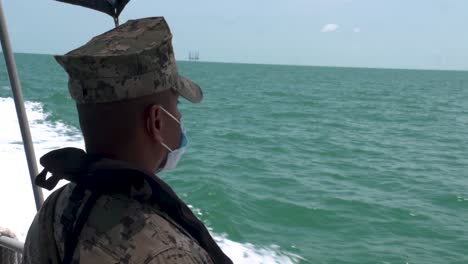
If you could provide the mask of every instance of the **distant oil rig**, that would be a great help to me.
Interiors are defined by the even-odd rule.
[[[188,57],[189,61],[199,61],[199,52],[197,51],[189,51],[189,53]]]

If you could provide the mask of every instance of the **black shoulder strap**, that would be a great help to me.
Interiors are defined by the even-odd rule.
[[[82,205],[85,194],[85,189],[82,185],[77,185],[72,192],[67,205],[61,218],[61,222],[63,226],[64,245],[64,253],[63,264],[70,264],[72,260],[81,232],[85,224],[94,205],[100,196],[99,192],[92,192],[90,197],[85,201],[84,205]],[[81,211],[77,214],[80,207],[82,207]]]

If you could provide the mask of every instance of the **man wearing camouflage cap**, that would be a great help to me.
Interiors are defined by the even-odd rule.
[[[230,263],[233,262],[222,252],[205,227],[166,184],[153,173],[175,167],[187,144],[185,132],[177,106],[179,95],[194,103],[200,102],[203,96],[200,87],[178,74],[172,47],[170,30],[163,18],[145,18],[128,22],[110,31],[96,37],[83,46],[56,59],[69,75],[69,91],[76,103],[87,152],[72,148],[55,150],[40,158],[44,169],[36,178],[36,185],[52,190],[60,179],[65,179],[71,182],[50,195],[34,219],[27,236],[24,253],[24,263]],[[48,173],[53,175],[47,178]]]

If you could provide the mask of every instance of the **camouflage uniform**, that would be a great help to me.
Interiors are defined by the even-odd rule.
[[[69,92],[77,104],[91,104],[120,101],[153,94],[172,88],[188,100],[197,104],[204,97],[199,86],[178,74],[171,42],[171,34],[164,18],[145,18],[128,22],[112,30],[94,38],[85,45],[62,56],[55,56],[57,60],[67,72],[69,76]],[[79,236],[78,242],[73,252],[72,263],[214,263],[212,258],[196,239],[168,216],[163,209],[149,200],[151,189],[146,184],[138,189],[132,189],[131,195],[109,194],[100,196],[92,208]],[[73,182],[50,195],[36,216],[31,226],[26,239],[23,263],[27,264],[44,263],[62,263],[64,256],[64,242],[61,218],[70,200],[70,196],[76,186]],[[125,168],[131,165],[118,161],[106,159],[95,166],[114,168]],[[84,201],[89,198],[90,194],[86,193]],[[61,162],[66,163],[68,158],[63,158]]]
[[[131,198],[121,194],[111,195],[103,195],[97,200],[83,229],[73,257],[73,263],[213,263],[207,254],[188,233],[168,217],[158,206],[147,201],[151,191],[144,185],[140,190],[134,190]],[[41,263],[41,255],[51,252],[44,247],[48,240],[41,241],[50,232],[55,240],[48,242],[56,244],[57,251],[55,259],[48,263],[60,263],[64,255],[64,240],[62,236],[62,228],[60,219],[75,185],[71,183],[60,190],[55,204],[46,202],[34,221],[29,231],[25,246],[24,259],[24,264],[32,264]],[[51,216],[40,214],[54,206],[53,228],[49,228],[46,222]],[[117,161],[108,160],[106,166],[114,167],[121,166]]]

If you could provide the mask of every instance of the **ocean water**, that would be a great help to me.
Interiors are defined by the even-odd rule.
[[[204,88],[205,100],[200,106],[182,102],[181,107],[189,137],[189,149],[176,170],[161,175],[191,207],[210,229],[225,251],[238,263],[468,263],[468,72],[335,68],[179,62],[179,70]],[[83,147],[74,104],[66,92],[67,77],[50,55],[17,54],[16,58],[23,87],[37,157],[55,148],[70,146]],[[0,226],[10,227],[23,240],[34,215],[34,204],[12,98],[3,60],[0,64],[0,147]]]

